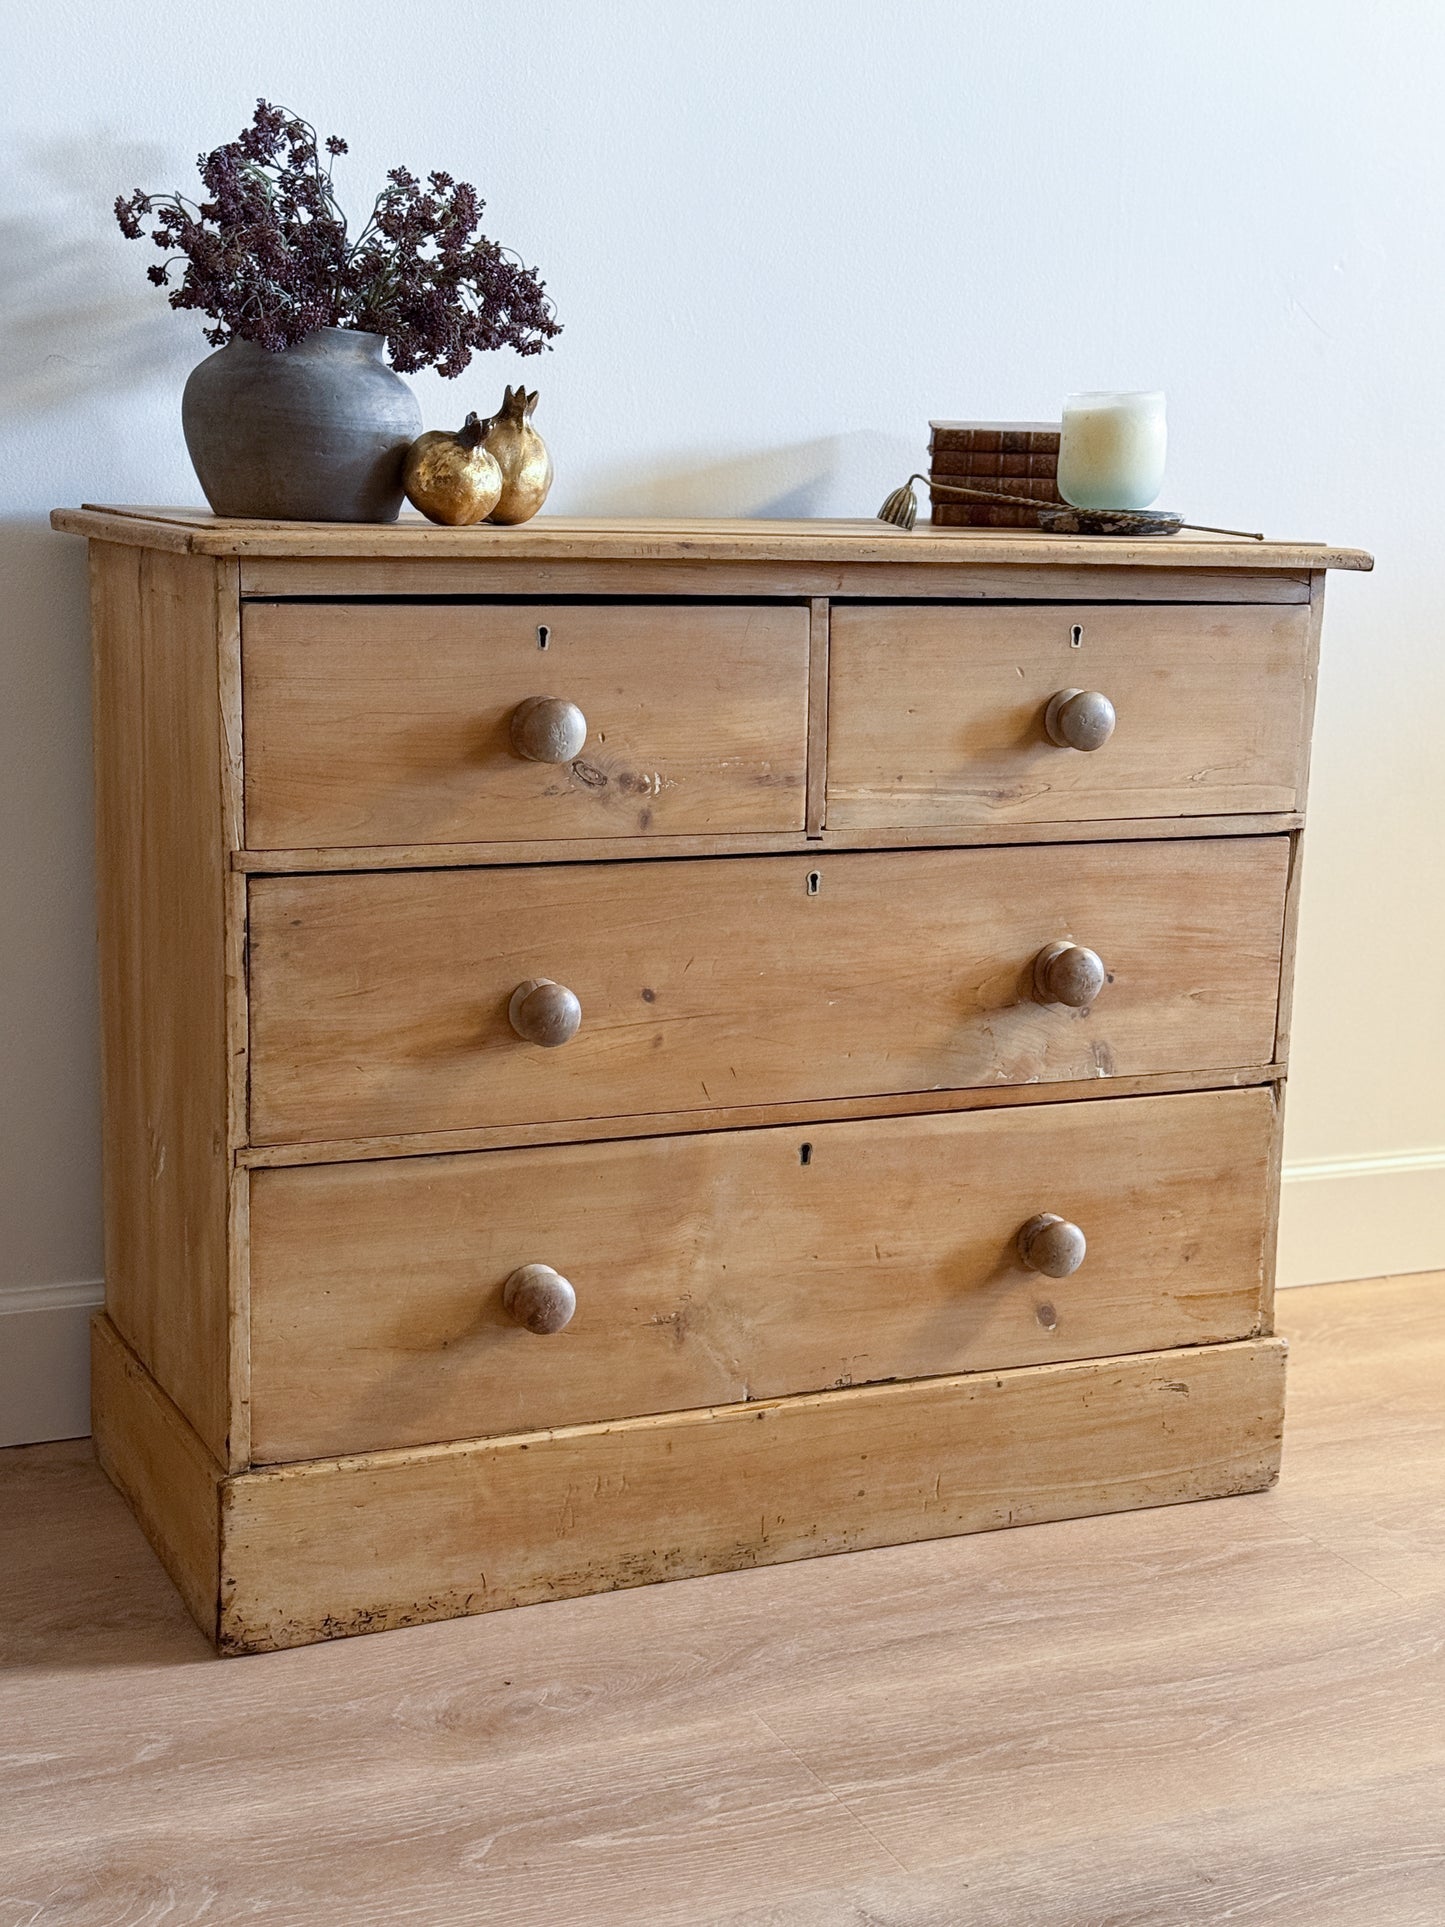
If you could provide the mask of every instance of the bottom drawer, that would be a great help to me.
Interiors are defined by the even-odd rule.
[[[252,1457],[259,1462],[305,1459],[766,1399],[842,1386],[1063,1361],[1241,1338],[1263,1329],[1275,1099],[1262,1088],[640,1140],[256,1171],[251,1192]],[[541,1262],[572,1281],[577,1311],[563,1330],[539,1337],[508,1316],[502,1287],[514,1268]],[[1054,1279],[1024,1267],[1014,1242],[1022,1225],[1044,1211],[1080,1226],[1088,1251],[1073,1275]]]

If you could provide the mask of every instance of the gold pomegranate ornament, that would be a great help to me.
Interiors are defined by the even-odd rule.
[[[546,445],[530,421],[538,399],[538,391],[528,393],[524,386],[508,387],[501,408],[486,430],[485,445],[500,467],[502,478],[501,496],[489,516],[494,523],[515,524],[527,521],[537,514],[546,499],[554,474]]]
[[[485,443],[492,424],[471,412],[460,431],[428,431],[411,444],[404,462],[403,483],[408,501],[433,522],[449,526],[467,526],[487,519],[504,494],[504,472]]]

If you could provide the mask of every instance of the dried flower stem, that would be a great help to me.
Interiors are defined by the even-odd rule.
[[[179,193],[156,195],[139,190],[115,201],[116,218],[127,239],[144,238],[143,219],[153,222],[149,238],[165,257],[146,271],[175,308],[198,310],[214,322],[205,337],[217,347],[238,337],[281,352],[322,327],[344,327],[383,334],[395,367],[405,373],[432,364],[447,378],[460,374],[476,352],[507,346],[523,356],[540,353],[561,330],[542,282],[513,255],[478,232],[484,203],[473,187],[437,170],[423,184],[405,168],[394,168],[355,241],[333,191],[332,166],[348,145],[336,135],[321,142],[312,125],[262,99],[239,138],[197,159],[208,198],[197,204]],[[178,285],[171,286],[171,270],[185,261]]]

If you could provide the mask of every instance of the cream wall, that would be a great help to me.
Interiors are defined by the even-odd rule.
[[[1378,573],[1332,580],[1321,693],[1289,1122],[1284,1267],[1293,1279],[1445,1265],[1444,986],[1444,681],[1435,553],[1445,389],[1442,152],[1437,130],[1445,9],[1308,0],[998,4],[871,0],[542,0],[422,6],[58,2],[11,16],[0,241],[0,1213],[0,1439],[83,1425],[83,1317],[100,1275],[85,597],[81,546],[46,531],[55,502],[198,500],[179,435],[178,388],[203,347],[195,321],[169,313],[108,218],[117,191],[189,182],[195,152],[235,133],[261,91],[352,141],[339,175],[356,207],[393,161],[446,167],[483,188],[494,233],[543,266],[567,331],[541,363],[497,358],[453,383],[418,382],[432,424],[491,408],[525,365],[560,465],[559,510],[865,514],[920,460],[929,415],[1041,417],[1075,387],[1165,387],[1172,412],[1169,501],[1210,520],[1371,547]]]

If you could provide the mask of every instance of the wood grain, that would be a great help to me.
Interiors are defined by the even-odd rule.
[[[588,561],[359,557],[329,560],[319,556],[239,558],[242,591],[247,597],[292,597],[325,600],[348,596],[455,597],[575,596],[835,599],[898,598],[959,601],[1096,600],[1107,602],[1235,602],[1301,604],[1309,601],[1310,571],[1304,569],[1152,568],[1146,571],[1113,565],[1106,557],[1087,565],[1040,568],[976,560],[968,550],[956,561],[714,561],[598,559]]]
[[[271,1143],[972,1086],[1267,1063],[1274,1043],[1287,837],[1168,844],[784,857],[667,864],[251,879],[252,1141]],[[1036,952],[1060,937],[1086,943],[1103,957],[1113,980],[1087,1013],[1038,1005],[1030,991]],[[583,1005],[581,1032],[563,1049],[543,1052],[518,1042],[505,1013],[516,985],[547,976],[572,988]]]
[[[253,1177],[251,1235],[254,1449],[258,1461],[303,1459],[780,1396],[835,1386],[1097,1357],[1240,1338],[1261,1330],[1266,1196],[1276,1112],[1272,1091],[1261,1089],[941,1116],[538,1150],[259,1172]],[[549,1264],[575,1288],[578,1307],[563,1331],[540,1340],[506,1315],[502,1289],[516,1266]],[[1081,1269],[1062,1280],[1031,1275],[1013,1249],[1018,1228],[1043,1208],[1066,1213],[1083,1227],[1089,1248]]]
[[[258,1651],[518,1604],[910,1540],[1258,1490],[1278,1476],[1285,1346],[1277,1339],[851,1390],[478,1442],[257,1470],[228,1480],[222,1490],[222,1651]]]
[[[955,551],[951,561],[695,560],[685,547],[658,561],[608,549],[583,561],[551,552],[545,559],[517,560],[514,554],[468,560],[411,551],[399,557],[383,536],[380,552],[336,556],[315,552],[237,555],[243,596],[268,598],[564,595],[846,597],[891,596],[999,599],[1092,597],[1102,600],[1308,602],[1311,570],[1326,567],[1337,552],[1306,544],[1312,563],[1261,568],[1255,555],[1241,568],[1189,560],[1184,566],[1120,567],[1112,554],[1041,570],[1008,557],[985,561],[974,546]],[[187,524],[187,511],[114,510],[54,511],[51,526],[98,540],[188,554],[210,545],[208,528]]]
[[[1110,1785],[1107,1764],[1089,1770],[1072,1809],[1089,1815],[1086,1833],[1046,1826],[1041,1806],[1011,1773],[993,1801],[977,1797],[987,1766],[980,1758],[964,1781],[959,1804],[972,1815],[987,1811],[972,1849],[960,1827],[950,1845],[957,1857],[859,1880],[845,1874],[809,1895],[787,1895],[715,1916],[712,1927],[862,1927],[1080,1927],[1080,1922],[1140,1923],[1140,1927],[1232,1927],[1240,1920],[1268,1921],[1270,1927],[1431,1927],[1445,1914],[1445,1856],[1429,1819],[1441,1769],[1438,1761],[1397,1772],[1372,1757],[1387,1733],[1417,1756],[1429,1749],[1400,1702],[1407,1681],[1427,1691],[1433,1686],[1417,1623],[1394,1643],[1408,1646],[1396,1678],[1371,1677],[1363,1706],[1371,1724],[1371,1766],[1352,1769],[1336,1722],[1326,1756],[1334,1777],[1282,1790],[1272,1773],[1268,1797],[1240,1798],[1238,1777],[1212,1760],[1201,1774],[1181,1727],[1167,1728],[1158,1688],[1139,1691],[1150,1729],[1168,1753],[1167,1779],[1150,1784],[1148,1763],[1126,1758]],[[1081,1721],[1064,1716],[1045,1738],[1037,1724],[1027,1727],[1038,1745],[1107,1757],[1123,1723],[1083,1730]],[[1243,1727],[1247,1716],[1234,1711],[1243,1665],[1233,1656],[1225,1688],[1208,1712]],[[1349,1660],[1376,1664],[1389,1635],[1351,1641]],[[1312,1650],[1307,1663],[1309,1690],[1323,1698],[1329,1658]],[[1319,1733],[1293,1697],[1280,1708],[1283,1724]],[[1034,1837],[1018,1842],[1020,1813],[1039,1819]],[[1104,1814],[1107,1787],[1118,1810],[1112,1825]],[[1226,1803],[1207,1811],[1203,1803],[1217,1792]],[[1270,1767],[1280,1756],[1270,1732]]]
[[[763,605],[325,604],[248,604],[244,620],[248,840],[252,847],[309,847],[803,831],[806,762],[809,619],[806,609]],[[585,714],[587,739],[579,758],[560,767],[519,757],[508,734],[517,706],[538,695],[572,702]]]
[[[227,859],[240,823],[233,755],[223,753],[235,712],[222,680],[218,614],[235,595],[234,564],[98,544],[92,552],[97,867],[103,1067],[107,1305],[112,1319],[218,1458],[228,1460],[228,1180],[231,1119],[240,1114],[231,1073],[244,1085],[244,994],[235,929],[227,927]]]
[[[90,1324],[95,1452],[102,1468],[129,1501],[156,1552],[203,1632],[215,1638],[220,1582],[220,1484],[224,1474],[185,1419],[122,1339],[108,1317],[98,1313]]]
[[[1276,1035],[1277,1056],[1288,1059],[1292,1019],[1302,880],[1303,838],[1295,839],[1287,897],[1281,965],[1281,992]],[[1309,769],[1313,746],[1313,733],[1324,608],[1325,575],[1319,572],[1313,576],[1308,622],[1308,643],[1300,696],[1304,753],[1299,785],[1299,798],[1302,809],[1307,798]]]
[[[1044,1084],[1004,1085],[967,1090],[914,1092],[789,1104],[733,1107],[622,1118],[566,1119],[550,1123],[242,1147],[235,1155],[238,1170],[496,1150],[540,1145],[661,1137],[676,1134],[758,1129],[778,1125],[804,1130],[817,1123],[1002,1109],[1084,1099],[1098,1104],[1134,1096],[1270,1086],[1279,1094],[1286,1068],[1278,1063],[1201,1072],[1172,1072],[1140,1076],[1111,1076],[1102,1088],[1097,1077]]]
[[[878,604],[840,607],[832,622],[828,818],[832,829],[1285,811],[1298,807],[1307,727],[1301,705],[1311,633],[1307,610],[1249,606],[1188,607],[1072,605],[972,608]],[[1067,687],[1100,691],[1117,711],[1117,727],[1102,748],[1086,753],[1053,744],[1042,723],[1051,696]]]
[[[1304,818],[1295,811],[1261,814],[953,826],[899,826],[890,829],[767,833],[734,832],[726,836],[629,836],[457,844],[359,846],[233,852],[231,868],[244,874],[316,874],[356,870],[487,867],[549,861],[628,861],[699,856],[785,854],[822,848],[842,850],[985,847],[1097,841],[1155,841],[1206,836],[1271,834],[1300,828]]]
[[[184,540],[190,552],[243,557],[420,557],[425,559],[719,561],[775,560],[956,562],[962,559],[1036,567],[1100,565],[1136,569],[1218,568],[1252,570],[1369,569],[1373,560],[1362,551],[1298,542],[1249,542],[1194,533],[1136,542],[1113,538],[1051,536],[1029,531],[940,531],[924,525],[907,532],[872,518],[839,519],[599,518],[540,516],[520,527],[443,528],[410,513],[389,526],[220,519],[193,509],[88,506],[52,512],[52,527],[102,540],[145,544]]]
[[[808,729],[806,832],[810,839],[820,836],[824,827],[828,736],[829,650],[831,606],[827,598],[811,599],[809,606],[810,635],[809,641]]]

